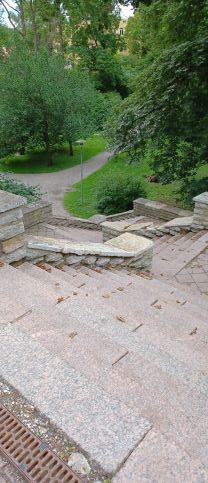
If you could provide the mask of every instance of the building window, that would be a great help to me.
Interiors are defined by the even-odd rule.
[[[120,35],[123,36],[124,34],[124,29],[122,28],[120,28]]]

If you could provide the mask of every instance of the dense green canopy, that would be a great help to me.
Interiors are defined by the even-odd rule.
[[[150,153],[150,157],[155,170],[159,171],[162,179],[167,181],[177,178],[187,179],[194,173],[197,166],[201,163],[207,163],[208,155],[208,7],[208,0],[168,0],[154,0],[149,7],[141,4],[135,16],[130,20],[127,32],[127,39],[132,50],[139,57],[138,74],[132,85],[133,93],[128,99],[124,101],[109,124],[109,130],[116,151],[129,151],[133,158],[141,161],[146,153]]]

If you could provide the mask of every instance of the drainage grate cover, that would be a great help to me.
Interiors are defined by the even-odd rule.
[[[20,471],[27,481],[37,483],[83,483],[81,479],[77,477],[73,471],[49,449],[48,445],[35,436],[32,432],[23,425],[20,420],[16,417],[0,403],[0,450],[12,463]]]

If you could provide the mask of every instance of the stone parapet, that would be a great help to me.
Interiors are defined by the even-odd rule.
[[[49,223],[51,222],[53,216],[52,211],[52,204],[48,202],[42,201],[41,201],[37,203],[33,205],[34,204],[27,205],[22,207],[23,215],[23,219],[26,232],[27,230],[28,232],[29,228],[44,222]]]
[[[148,199],[143,198],[139,198],[134,201],[134,212],[135,216],[144,215],[153,218],[169,221],[175,218],[182,217],[187,217],[192,215],[193,213],[187,210],[184,210],[179,208],[155,201],[152,201]]]
[[[24,234],[24,227],[23,218],[22,207],[27,202],[25,198],[18,196],[8,192],[0,191],[0,259],[8,263],[20,260],[26,255],[25,243]]]
[[[131,267],[140,270],[140,269],[151,270],[153,251],[153,242],[147,239],[127,233],[104,244],[99,243],[81,242],[80,243],[63,240],[52,239],[43,237],[27,237],[27,252],[26,259],[34,263],[42,261],[53,263],[56,266],[63,264],[70,265],[77,265],[82,264],[91,266],[104,267],[110,266],[113,267]]]
[[[193,218],[193,223],[192,225],[193,229],[199,230],[204,229],[208,229],[208,192],[205,192],[195,197],[193,200],[195,203],[194,213]]]

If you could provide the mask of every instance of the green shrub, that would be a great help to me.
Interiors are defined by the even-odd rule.
[[[42,194],[39,186],[34,186],[26,185],[23,183],[12,178],[11,178],[6,174],[0,174],[0,190],[9,192],[26,198],[28,203],[33,203],[37,201],[41,198]]]
[[[145,197],[146,193],[141,183],[138,179],[128,175],[122,174],[118,174],[115,178],[115,173],[111,174],[102,178],[98,186],[96,196],[96,207],[99,212],[108,215],[129,210],[133,208],[133,202],[136,198],[141,197]]]
[[[204,177],[204,178],[197,180],[198,179],[193,179],[185,180],[182,184],[179,191],[177,192],[178,198],[178,199],[183,201],[185,206],[189,207],[193,207],[194,205],[193,198],[198,195],[204,192],[208,192],[208,177]]]

